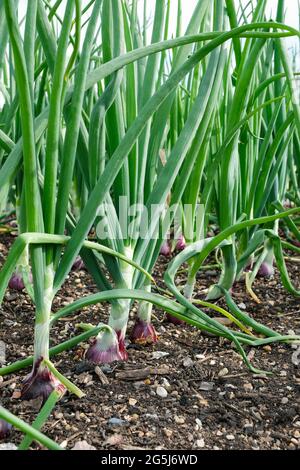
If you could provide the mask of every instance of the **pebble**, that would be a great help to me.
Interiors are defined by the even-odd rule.
[[[226,439],[230,441],[231,441],[235,440],[235,436],[231,434],[227,434],[229,435],[226,435]]]
[[[129,403],[130,406],[135,406],[137,404],[137,400],[133,398],[129,398],[128,402],[129,400]]]
[[[199,439],[196,441],[196,447],[199,448],[204,448],[205,446],[205,442],[203,438]]]
[[[128,418],[129,420],[133,422],[137,422],[139,419],[140,418],[138,414],[136,413],[134,414]]]
[[[297,439],[293,438],[291,439],[291,443],[295,444],[297,447],[299,444],[299,443]]]
[[[168,390],[171,388],[171,385],[166,378],[164,378],[163,377],[162,386]]]
[[[156,421],[159,420],[159,416],[157,414],[153,414],[147,413],[146,412],[145,417]]]
[[[160,397],[162,398],[166,398],[168,396],[168,392],[167,391],[164,387],[160,386],[158,386],[156,390],[156,394]]]
[[[158,360],[159,359],[169,356],[169,353],[168,352],[158,351],[154,351],[152,354],[152,359]]]
[[[196,356],[195,354],[195,358],[198,360],[203,360],[207,357],[203,354],[197,354]]]
[[[164,433],[166,437],[170,438],[173,434],[173,431],[170,429],[165,428],[164,430],[163,428],[163,433]]]
[[[117,418],[114,418],[114,417],[109,419],[108,424],[112,426],[124,426],[126,423],[127,422],[121,419]]]
[[[6,346],[4,342],[2,341],[0,341],[0,363],[1,365],[5,364],[6,360]]]
[[[286,397],[283,397],[281,401],[282,404],[284,405],[288,403],[289,401],[290,400]]]
[[[245,304],[246,303],[239,303],[238,306],[241,310],[246,310],[247,308]]]
[[[300,438],[300,433],[298,430],[294,432],[294,436],[296,439]]]
[[[214,386],[214,383],[212,382],[201,382],[200,385],[199,389],[202,391],[209,391],[213,390]]]
[[[11,443],[3,443],[5,444],[0,444],[0,452],[1,450],[8,451],[13,450],[17,450],[17,446],[16,448],[15,444]]]
[[[267,352],[271,352],[272,350],[272,349],[270,345],[267,345],[263,347],[263,350]]]
[[[238,388],[232,384],[228,383],[230,384],[226,383],[228,384],[225,384],[225,388],[229,388],[235,390]]]
[[[91,450],[95,451],[96,449],[95,447],[89,444],[85,441],[84,440],[82,441],[78,441],[71,450],[78,450],[76,451],[89,450],[89,451]]]
[[[201,420],[199,418],[196,418],[195,422],[196,420],[196,424],[200,430],[201,428],[202,430],[203,425]]]
[[[244,430],[246,434],[251,434],[253,431],[253,424],[249,423],[248,423],[244,425]]]
[[[193,367],[194,363],[194,361],[189,357],[185,358],[183,361],[183,365],[185,368],[189,368]]]
[[[292,358],[292,362],[295,366],[299,366],[300,362],[300,348],[296,350],[297,351],[293,353]]]
[[[224,368],[220,370],[218,374],[219,377],[225,377],[227,374],[228,376],[229,370],[226,368]]]
[[[252,391],[253,391],[253,385],[250,383],[244,383],[243,387],[245,391],[249,392]]]
[[[175,415],[174,420],[176,424],[181,425],[185,423],[185,419],[184,417]]]

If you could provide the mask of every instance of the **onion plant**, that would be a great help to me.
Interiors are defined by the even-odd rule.
[[[283,208],[286,198],[299,202],[299,160],[290,149],[299,150],[300,113],[294,81],[296,75],[285,51],[285,37],[299,37],[299,31],[284,24],[284,1],[279,1],[276,21],[267,20],[265,0],[254,2],[250,22],[238,13],[232,0],[199,0],[184,35],[180,23],[181,1],[176,2],[177,25],[176,36],[169,40],[175,2],[156,0],[150,32],[138,16],[138,0],[93,0],[84,7],[80,0],[63,2],[28,1],[23,23],[19,2],[0,0],[0,91],[4,99],[0,114],[0,217],[5,210],[15,210],[19,234],[0,273],[0,302],[13,275],[16,287],[25,287],[35,306],[34,356],[0,369],[1,376],[32,365],[32,371],[23,384],[23,398],[43,397],[44,403],[61,383],[78,397],[83,394],[56,370],[49,357],[92,337],[94,341],[85,358],[96,363],[127,359],[126,336],[129,314],[133,301],[139,301],[138,313],[130,339],[141,344],[157,341],[157,335],[151,322],[152,304],[157,305],[179,320],[233,341],[251,370],[255,370],[249,362],[241,344],[259,345],[274,341],[293,341],[294,337],[283,337],[258,325],[255,331],[265,334],[266,338],[253,337],[247,328],[254,325],[236,309],[228,291],[249,265],[254,266],[248,278],[248,290],[261,266],[269,266],[275,256],[285,286],[298,296],[298,291],[291,284],[286,270],[278,228],[278,220],[284,220],[293,237],[299,234],[293,218],[298,209],[286,212]],[[215,322],[191,301],[196,275],[207,255],[216,247],[222,251],[223,272],[219,284],[208,293],[211,300],[225,294],[231,313],[223,311],[241,328],[241,333],[230,330]],[[85,332],[49,349],[51,325],[69,312],[104,301],[111,303],[108,324],[79,325]],[[54,315],[52,309],[53,301],[80,255],[100,292],[72,304]],[[152,274],[168,232],[185,237],[189,247],[167,269],[166,282],[176,301],[152,291],[155,283]],[[186,260],[188,264],[188,280],[183,297],[173,282],[176,268]],[[222,233],[211,241],[199,239],[207,233],[212,217]],[[204,204],[199,226],[197,216],[199,203]],[[182,211],[185,215],[183,224],[178,223],[178,215]],[[191,209],[187,217],[184,210],[187,204]]]
[[[186,222],[186,237],[188,244],[194,242],[209,232],[210,215],[215,213],[215,223],[223,231],[245,216],[249,219],[274,214],[279,202],[281,211],[289,193],[296,194],[298,190],[297,172],[298,160],[297,151],[293,152],[294,145],[299,139],[299,88],[296,81],[298,73],[292,69],[282,38],[250,38],[245,41],[236,38],[228,52],[226,70],[223,80],[223,87],[216,112],[211,119],[209,133],[199,152],[198,159],[183,198],[183,203],[191,203],[193,207],[190,218]],[[216,299],[223,294],[223,289],[230,290],[235,282],[247,271],[247,288],[255,299],[251,286],[257,274],[270,277],[274,272],[274,249],[270,232],[263,232],[256,227],[252,227],[231,236],[229,244],[221,248],[222,254],[222,273],[217,286],[211,287],[207,299]],[[197,272],[203,260],[201,253],[198,260],[196,256],[189,260],[187,283],[184,290],[185,297],[190,300],[193,293]],[[266,2],[257,2],[251,14],[254,21],[264,20],[266,16]],[[227,1],[226,5],[231,26],[239,24],[238,15],[233,2]],[[278,1],[277,21],[284,21],[284,1]],[[198,225],[198,234],[196,227],[197,214],[196,207],[202,203],[202,220]],[[278,220],[269,226],[278,237]],[[276,259],[278,267],[281,268],[280,259]]]

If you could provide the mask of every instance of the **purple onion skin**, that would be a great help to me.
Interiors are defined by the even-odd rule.
[[[83,260],[82,261],[81,257],[77,257],[72,267],[72,270],[75,271],[83,270],[85,267]]]
[[[160,250],[160,254],[166,257],[172,256],[171,255],[171,248],[168,242],[169,241],[165,241],[162,246]]]
[[[12,429],[12,425],[4,420],[2,419],[0,419],[0,440],[5,439],[10,435]]]
[[[37,398],[42,397],[44,404],[54,389],[56,389],[59,383],[58,381],[48,369],[44,367],[41,367],[42,359],[36,362],[32,371],[25,379],[23,383],[21,394],[21,400],[32,400]]]
[[[9,288],[13,290],[19,291],[23,291],[25,287],[22,276],[20,274],[16,273],[14,273],[9,282]]]
[[[171,323],[177,326],[185,324],[185,322],[184,321],[177,318],[169,314],[166,315],[166,320],[170,323]]]
[[[262,264],[258,272],[258,275],[261,277],[266,277],[264,278],[272,277],[274,274],[274,267],[267,263],[262,263]]]
[[[128,361],[128,355],[125,344],[125,340],[120,332],[116,332],[118,339],[118,343],[105,350],[101,350],[99,340],[96,339],[92,345],[88,350],[85,356],[87,360],[96,364],[106,364],[111,363],[117,361]]]
[[[183,235],[179,235],[181,236],[179,237],[176,245],[176,250],[179,251],[183,251],[186,247],[186,243],[185,239]]]
[[[148,344],[153,344],[157,342],[158,340],[157,334],[152,324],[144,321],[140,319],[137,319],[130,336],[131,341],[135,344],[145,345]]]
[[[121,331],[117,331],[116,333],[118,338],[119,348],[119,352],[122,358],[121,360],[123,361],[127,361],[128,359],[128,354],[126,349],[125,338],[122,332]]]
[[[98,344],[97,343],[97,339],[93,344],[88,350],[85,357],[88,361],[92,362],[95,364],[106,364],[111,363],[115,361],[120,361],[124,360],[120,352],[118,347],[113,346],[104,351],[100,349]]]

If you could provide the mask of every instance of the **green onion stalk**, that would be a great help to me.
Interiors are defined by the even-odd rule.
[[[22,432],[28,437],[29,441],[35,440],[50,450],[60,451],[64,449],[51,439],[46,436],[42,433],[35,427],[30,425],[19,418],[1,406],[0,407],[0,420],[3,420],[18,429]]]

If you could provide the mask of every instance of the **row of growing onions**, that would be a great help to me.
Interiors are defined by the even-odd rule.
[[[294,246],[279,237],[279,224],[282,220],[289,241],[300,240],[296,219],[297,207],[285,210],[288,199],[295,206],[300,205],[299,190],[300,109],[295,82],[297,74],[290,62],[285,47],[285,37],[300,37],[299,31],[284,24],[284,0],[279,0],[276,21],[267,21],[266,0],[259,0],[250,5],[248,15],[231,0],[199,0],[184,35],[180,23],[181,1],[156,1],[151,27],[139,20],[137,0],[93,0],[83,5],[80,0],[62,2],[28,1],[25,18],[21,18],[21,8],[12,0],[0,0],[0,90],[4,103],[0,111],[0,221],[14,214],[19,234],[0,272],[0,303],[8,286],[27,290],[35,307],[34,356],[0,369],[1,376],[32,366],[32,371],[23,384],[22,396],[26,399],[42,396],[44,405],[30,435],[28,428],[0,408],[0,417],[19,427],[29,436],[21,445],[28,448],[32,438],[53,447],[38,431],[65,389],[81,398],[82,392],[56,369],[49,358],[93,337],[94,341],[85,358],[98,364],[127,359],[126,336],[130,310],[134,300],[140,304],[130,340],[142,344],[157,342],[157,335],[151,322],[152,305],[158,306],[174,318],[233,341],[249,368],[258,372],[249,362],[242,345],[257,346],[275,341],[290,342],[300,338],[282,335],[256,322],[238,309],[230,295],[234,282],[245,275],[248,292],[255,297],[251,286],[258,272],[272,275],[274,257],[284,284],[294,295],[300,295],[288,277],[283,250]],[[50,349],[51,326],[65,316],[100,302],[110,302],[109,324],[79,325],[83,332]],[[99,291],[52,313],[53,301],[79,257],[83,260]],[[218,285],[211,288],[207,300],[211,302],[224,295],[231,314],[213,303],[193,299],[196,277],[205,260],[215,250],[221,253],[222,274]],[[169,234],[174,233],[173,247],[184,249],[170,264],[165,274],[166,292],[158,288],[152,274],[162,248],[170,245]],[[202,311],[201,306],[231,317],[238,329],[229,329]],[[181,265],[188,262],[188,274],[183,296],[175,283],[175,275]],[[178,17],[176,38],[169,39],[174,10]],[[206,239],[212,223],[221,233]],[[265,337],[256,336],[249,329]]]
[[[204,221],[201,230],[207,233],[211,207],[215,207],[218,215],[218,226],[222,229],[228,228],[242,217],[250,218],[275,213],[279,203],[282,211],[287,194],[297,203],[298,183],[295,169],[298,163],[296,146],[299,138],[299,127],[297,123],[299,111],[299,106],[293,85],[294,78],[287,60],[282,39],[278,39],[268,45],[263,39],[249,39],[242,48],[240,42],[231,52],[235,57],[236,69],[233,86],[231,74],[227,77],[223,102],[212,128],[218,137],[219,142],[210,144],[211,148],[204,158],[199,158],[198,173],[189,184],[189,193],[183,197],[185,201],[190,200],[195,187],[197,192],[200,186],[200,200],[204,206]],[[232,245],[222,248],[223,269],[219,285],[211,289],[208,299],[217,299],[221,294],[219,286],[228,290],[232,288],[233,283],[251,263],[248,286],[249,290],[258,272],[268,276],[273,274],[274,249],[269,239],[255,228],[232,237]],[[186,297],[190,299],[200,263],[195,258],[189,268],[189,273],[185,291]],[[255,18],[264,18],[265,12],[259,3],[253,14]],[[282,21],[283,2],[279,2],[277,18]],[[219,173],[215,180],[215,186],[211,184],[212,178],[219,167]],[[255,251],[259,252],[256,264],[252,267]],[[237,21],[234,9],[231,13],[233,24]],[[222,113],[223,109],[231,109],[228,117]],[[278,235],[278,221],[272,228]],[[246,65],[239,72],[239,61]],[[283,77],[288,78],[282,82]],[[193,238],[191,242],[197,241]]]

